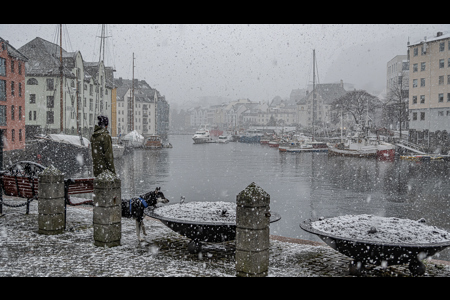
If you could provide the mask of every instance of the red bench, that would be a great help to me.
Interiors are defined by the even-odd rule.
[[[28,161],[21,161],[7,168],[2,175],[2,186],[5,195],[17,197],[26,198],[27,202],[23,205],[27,205],[27,215],[29,212],[29,203],[38,198],[38,174],[43,171],[45,167],[36,163]],[[94,177],[91,178],[86,178],[64,179],[65,197],[65,203],[74,206],[84,204],[92,204],[92,200],[88,200],[76,203],[72,203],[70,199],[70,195],[88,193],[93,193],[93,183]],[[2,204],[7,205],[0,200],[0,215],[2,212]]]

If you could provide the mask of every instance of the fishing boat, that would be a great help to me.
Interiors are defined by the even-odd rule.
[[[154,149],[158,149],[163,147],[160,136],[158,135],[151,135],[147,137],[146,140],[144,144],[144,148]]]
[[[357,130],[353,136],[348,137],[344,142],[336,144],[333,146],[329,147],[329,155],[345,156],[356,157],[362,157],[376,158],[382,160],[390,160],[394,158],[395,152],[395,146],[389,143],[377,140],[377,139],[368,137],[361,129],[360,125]]]
[[[261,131],[258,129],[250,129],[246,131],[245,134],[240,136],[239,138],[239,142],[244,143],[260,143],[260,141],[263,135]]]

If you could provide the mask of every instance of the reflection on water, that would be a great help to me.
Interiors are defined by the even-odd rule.
[[[171,149],[146,150],[138,150],[115,161],[116,169],[122,181],[122,198],[139,195],[160,186],[166,197],[173,203],[178,202],[181,196],[185,196],[186,201],[227,201],[234,202],[236,195],[253,181],[271,195],[271,210],[278,212],[283,218],[278,222],[271,224],[271,234],[319,241],[317,237],[301,230],[299,226],[300,222],[309,218],[323,216],[331,217],[349,214],[372,214],[380,216],[416,219],[425,218],[427,223],[450,231],[449,217],[450,211],[450,171],[449,164],[445,162],[416,163],[402,160],[391,162],[342,157],[330,157],[325,153],[281,153],[276,149],[256,144],[231,143],[225,144],[193,144],[191,136],[170,136]],[[438,258],[448,260],[450,256],[445,249]]]

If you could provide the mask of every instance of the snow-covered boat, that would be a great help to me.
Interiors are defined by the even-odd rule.
[[[135,130],[134,130],[130,132],[120,139],[126,144],[127,148],[128,147],[132,148],[143,147],[144,139],[145,138],[141,135]]]

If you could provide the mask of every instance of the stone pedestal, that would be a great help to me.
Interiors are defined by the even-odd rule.
[[[269,241],[270,207],[270,195],[268,194],[254,183],[253,183],[237,195],[236,200],[236,275],[244,277],[260,277],[267,276],[268,272],[270,239]]]
[[[94,192],[93,202],[94,206],[93,211],[93,229],[94,245],[104,247],[102,246],[112,247],[120,245],[121,237],[121,181],[114,174],[109,171],[105,171],[94,179]]]
[[[38,177],[38,188],[39,192],[38,201],[38,232],[41,234],[51,235],[64,233],[65,216],[64,177],[60,171],[52,166],[45,169]]]

